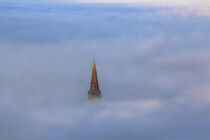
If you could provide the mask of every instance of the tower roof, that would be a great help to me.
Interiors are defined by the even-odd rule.
[[[96,98],[100,98],[101,96],[101,92],[99,88],[98,77],[97,76],[97,72],[96,68],[95,59],[93,59],[93,64],[92,71],[91,75],[90,88],[88,92],[88,98],[91,99]]]
[[[90,90],[95,90],[95,91],[99,90],[99,85],[98,81],[97,72],[96,68],[95,59],[93,59],[93,65],[91,77],[90,86]]]

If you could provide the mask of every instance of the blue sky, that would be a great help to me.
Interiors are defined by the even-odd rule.
[[[35,3],[55,3],[73,3],[71,2],[76,3],[74,2],[79,3],[144,3],[153,4],[170,5],[185,5],[202,6],[210,6],[210,1],[208,0],[3,0],[3,2],[13,2],[18,3],[18,2]]]
[[[123,3],[139,3],[137,2],[145,3],[151,3],[162,4],[177,5],[177,4],[180,5],[185,5],[187,4],[192,5],[190,4],[195,5],[199,5],[210,4],[210,1],[208,0],[74,0],[77,2],[109,2],[114,3],[112,2]],[[62,0],[65,1],[69,1],[67,0]]]

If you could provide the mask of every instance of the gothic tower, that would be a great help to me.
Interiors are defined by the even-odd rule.
[[[91,73],[91,75],[90,88],[88,92],[88,99],[100,99],[101,97],[101,90],[100,92],[98,81],[96,67],[95,62],[95,58],[93,61],[92,75]]]

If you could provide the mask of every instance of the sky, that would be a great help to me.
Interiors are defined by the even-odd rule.
[[[28,3],[132,3],[149,4],[167,5],[173,6],[175,5],[184,6],[206,6],[204,7],[208,6],[209,8],[210,4],[210,0],[14,0],[2,0],[1,2],[19,3],[23,3],[21,2]]]
[[[139,6],[127,4],[40,4],[4,4],[0,6],[0,123],[0,140],[41,140],[45,139],[56,140],[129,140],[206,140],[210,139],[210,110],[210,42],[209,38],[210,30],[210,16],[208,10],[178,7],[146,6]],[[100,101],[87,101],[93,57],[95,58],[102,98]]]
[[[116,2],[117,3],[144,3],[159,4],[174,5],[189,5],[187,4],[194,5],[203,5],[208,4],[208,5],[210,4],[210,0],[74,0],[77,2],[100,2],[105,3],[103,2],[107,3],[105,2],[111,3],[109,2],[114,3]],[[67,1],[69,0],[65,0]]]

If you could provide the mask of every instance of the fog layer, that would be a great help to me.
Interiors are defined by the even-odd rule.
[[[188,9],[172,7],[140,6],[117,4],[84,4],[62,5],[31,5],[4,4],[0,6],[0,136],[0,140],[83,140],[140,140],[205,140],[210,139],[209,131],[210,127],[210,42],[209,38],[210,30],[210,19],[208,14],[199,14],[196,10],[190,13]],[[87,95],[93,58],[97,59],[96,64],[102,96],[101,101],[87,101]]]

